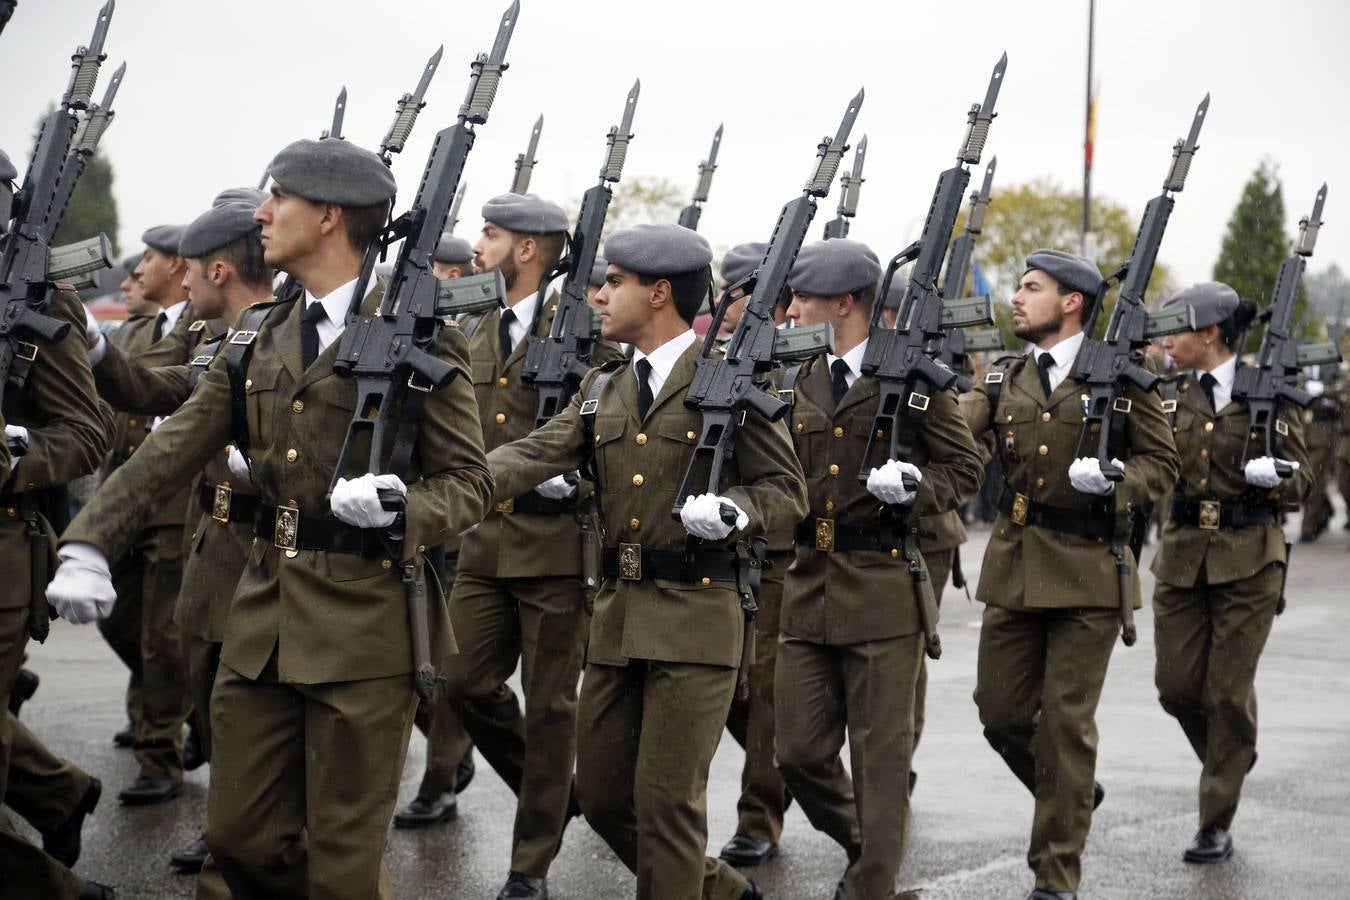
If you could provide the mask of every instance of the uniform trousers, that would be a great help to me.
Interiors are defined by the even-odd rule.
[[[210,706],[214,684],[218,672],[223,644],[219,642],[206,640],[194,635],[187,639],[187,660],[189,668],[193,723],[196,729],[198,742],[205,759],[209,762],[212,758],[213,746],[210,718]]]
[[[432,800],[448,792],[456,791],[458,786],[458,765],[473,746],[471,739],[445,696],[445,689],[443,684],[430,700],[419,702],[415,716],[415,725],[426,737],[426,755],[424,771],[417,793],[418,798]]]
[[[770,554],[773,565],[763,570],[756,621],[755,656],[749,671],[749,696],[743,700],[737,695],[733,700],[726,728],[745,752],[741,781],[741,793],[737,803],[738,819],[736,833],[772,843],[780,841],[783,819],[790,797],[774,761],[775,720],[774,699],[775,672],[778,652],[780,611],[786,570],[795,556],[794,551]]]
[[[1245,776],[1255,759],[1257,732],[1257,705],[1254,681],[1258,662],[1273,624],[1284,566],[1274,561],[1251,577],[1216,585],[1207,585],[1203,569],[1194,587],[1185,588],[1158,582],[1154,594],[1156,664],[1155,681],[1163,709],[1177,719],[1203,766],[1199,788],[1199,828],[1215,825],[1230,829]]]
[[[559,847],[568,818],[576,753],[577,684],[589,621],[582,582],[576,577],[504,579],[489,578],[459,571],[448,605],[459,651],[447,665],[446,697],[477,749],[518,796],[510,870],[543,878]],[[524,711],[507,682],[519,662],[525,701]]]
[[[975,697],[986,739],[1036,799],[1028,857],[1038,888],[1056,891],[1076,891],[1081,877],[1081,857],[1091,823],[1098,733],[1094,717],[1121,619],[1116,608],[1080,608],[1015,610],[986,605],[980,636]]]
[[[1314,422],[1306,426],[1305,437],[1307,441],[1308,464],[1313,474],[1313,486],[1302,504],[1302,535],[1312,537],[1322,530],[1334,515],[1329,491],[1331,480],[1335,440],[1334,425],[1322,422]]]
[[[587,663],[578,708],[577,798],[589,824],[637,877],[636,900],[739,900],[749,885],[746,879],[723,861],[707,857],[706,790],[710,764],[724,728],[737,677],[736,668],[677,662],[633,660],[626,667]]]
[[[326,684],[283,683],[278,680],[275,653],[257,680],[249,680],[222,663],[210,701],[214,739],[221,752],[213,763],[205,838],[211,854],[198,881],[198,898],[232,897],[236,900],[385,900],[394,897],[383,854],[411,730],[415,704],[409,675]]]
[[[6,712],[10,733],[10,759],[8,781],[3,802],[40,831],[52,831],[67,822],[91,785],[92,777],[68,760],[58,757],[18,719]]]
[[[908,842],[909,818],[908,784],[912,751],[914,686],[922,653],[922,636],[917,634],[847,645],[819,644],[784,634],[780,642],[776,689],[777,759],[786,784],[813,826],[835,840],[847,853],[849,864],[842,882],[850,900],[880,900],[891,897]],[[851,777],[839,756],[848,733]]]

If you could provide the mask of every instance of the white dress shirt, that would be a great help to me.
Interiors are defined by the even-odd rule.
[[[162,329],[162,335],[167,336],[173,329],[178,321],[186,310],[188,304],[188,300],[184,300],[163,309],[161,313],[165,318],[164,325]]]
[[[860,367],[866,352],[868,340],[864,340],[841,357],[826,353],[827,371],[832,377],[834,361],[842,358],[848,367],[845,377],[846,384],[850,389],[861,374]]]
[[[1035,356],[1034,363],[1038,363],[1041,355],[1048,353],[1054,361],[1048,370],[1048,378],[1052,394],[1069,374],[1083,342],[1085,335],[1080,332],[1073,336],[1062,340],[1049,350],[1035,349]]]
[[[1233,385],[1236,371],[1237,357],[1233,356],[1208,373],[1215,378],[1216,383],[1213,389],[1215,412],[1221,411],[1231,402]],[[1197,370],[1195,377],[1198,384],[1201,371]]]
[[[635,377],[638,377],[636,362],[646,358],[651,366],[648,383],[654,399],[660,395],[663,386],[675,364],[688,347],[694,343],[698,335],[690,329],[658,347],[649,354],[645,354],[635,348],[633,355],[633,369]]]
[[[336,288],[323,298],[317,298],[306,288],[304,300],[307,311],[312,303],[320,303],[325,309],[326,317],[315,325],[319,343],[318,350],[320,354],[343,333],[352,295],[360,276]],[[367,284],[363,301],[376,286],[377,280],[373,276]]]
[[[535,310],[538,304],[538,293],[532,293],[508,308],[513,312],[515,318],[508,326],[508,331],[513,351],[525,337],[529,328],[533,321]]]

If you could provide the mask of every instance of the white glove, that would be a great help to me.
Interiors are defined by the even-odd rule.
[[[1262,456],[1248,461],[1244,468],[1244,476],[1246,481],[1254,486],[1267,489],[1273,488],[1279,485],[1282,480],[1276,470],[1276,459],[1269,456]],[[1298,470],[1300,464],[1296,461],[1289,461],[1279,460],[1291,466],[1294,471]]]
[[[562,500],[573,496],[577,490],[577,484],[567,482],[567,475],[557,475],[536,486],[534,490],[545,498],[553,500]],[[575,472],[572,477],[576,477]]]
[[[886,504],[906,506],[914,503],[918,494],[917,484],[922,481],[922,472],[918,467],[907,462],[889,460],[881,467],[871,469],[866,486],[868,491]],[[915,490],[907,489],[903,483],[906,476],[916,484]]]
[[[7,424],[4,427],[5,439],[10,451],[11,457],[16,460],[24,455],[28,449],[29,439],[29,433],[27,427]]]
[[[117,598],[106,558],[94,545],[83,543],[72,543],[61,547],[58,552],[61,562],[46,592],[47,599],[56,609],[60,617],[74,624],[86,624],[109,616]]]
[[[723,497],[709,493],[698,496],[687,497],[680,514],[681,521],[687,532],[696,537],[707,540],[720,540],[730,535],[733,531],[745,528],[749,523],[749,516],[733,502]],[[721,519],[721,508],[724,504],[735,511],[736,518],[734,527]]]
[[[1112,494],[1116,485],[1102,473],[1099,462],[1096,458],[1084,457],[1075,460],[1068,469],[1069,478],[1073,488],[1082,493],[1104,496]],[[1123,470],[1123,463],[1118,459],[1113,459],[1112,463]]]
[[[377,493],[378,489],[396,489],[406,498],[407,486],[396,476],[391,474],[379,475],[368,473],[356,479],[339,479],[333,491],[330,504],[333,513],[340,521],[362,528],[383,528],[392,525],[397,520],[397,512],[383,509]]]
[[[1325,386],[1323,382],[1319,380],[1308,380],[1305,384],[1304,388],[1307,393],[1314,398],[1322,395],[1325,390]]]
[[[98,320],[92,312],[90,308],[86,305],[84,311],[86,326],[86,335],[87,345],[89,349],[93,349],[97,344],[102,336]]]
[[[250,470],[244,454],[237,449],[234,445],[230,445],[227,460],[227,465],[232,477],[242,484],[252,484],[252,479]]]

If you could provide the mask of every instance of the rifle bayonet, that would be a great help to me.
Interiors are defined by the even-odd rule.
[[[1187,139],[1177,141],[1174,147],[1172,166],[1164,183],[1165,190],[1172,192],[1180,192],[1184,187],[1185,180],[1195,153],[1198,149],[1198,137],[1210,103],[1210,95],[1207,93],[1197,108]]]
[[[461,182],[459,189],[451,206],[444,231],[447,233],[453,233],[460,219],[460,211],[467,186],[467,182]]]
[[[106,59],[103,48],[115,5],[115,0],[109,0],[100,11],[89,45],[79,47],[72,56],[72,74],[65,94],[61,105],[76,110],[85,110],[91,101],[101,63]]]
[[[335,102],[331,126],[328,130],[323,131],[320,136],[320,140],[329,139],[344,139],[342,132],[347,102],[347,88],[343,85]]]
[[[533,170],[537,161],[536,154],[544,119],[542,113],[534,124],[526,151],[522,154],[518,154],[515,165],[515,174],[510,193],[527,194]]]
[[[723,134],[723,125],[720,123],[714,135],[708,158],[699,163],[698,180],[690,204],[681,211],[677,224],[696,231],[703,211],[701,204],[708,200],[713,174],[717,167],[717,158]]]
[[[840,196],[835,219],[826,224],[823,237],[827,240],[847,237],[850,226],[850,221],[856,214],[863,177],[863,170],[868,140],[865,134],[859,142],[854,154],[852,171],[844,173],[840,178]]]
[[[114,72],[106,89],[101,103],[92,105],[81,122],[74,139],[73,153],[79,153],[85,156],[91,155],[95,151],[102,136],[114,116],[112,104],[126,71],[126,64],[124,61]]]
[[[997,115],[994,109],[1000,90],[1007,63],[1007,56],[1005,52],[994,68],[983,104],[973,104],[969,112],[967,132],[958,156],[962,162],[971,165],[977,164],[980,160],[992,121]]]
[[[848,149],[847,140],[864,99],[864,90],[860,89],[849,105],[834,138],[825,137],[818,146],[817,161],[813,172],[803,190],[812,197],[821,198],[827,196],[842,160],[844,154]]]
[[[386,165],[390,164],[392,155],[402,151],[414,126],[419,113],[426,104],[424,99],[426,91],[438,67],[443,54],[443,45],[430,58],[424,67],[421,77],[413,93],[404,95],[398,100],[395,118],[381,143],[379,152]]]
[[[625,107],[620,126],[612,127],[608,135],[608,151],[605,163],[599,176],[606,182],[615,183],[620,179],[629,143],[634,136],[632,132],[632,123],[636,105],[640,91],[640,79],[636,80],[627,97]]]

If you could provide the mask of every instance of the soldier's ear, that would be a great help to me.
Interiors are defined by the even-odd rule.
[[[673,293],[672,286],[669,280],[661,278],[655,281],[652,286],[652,292],[649,297],[649,306],[654,312],[670,304],[673,299]]]
[[[1076,291],[1072,291],[1061,298],[1062,307],[1061,305],[1062,312],[1066,314],[1075,313],[1082,315],[1085,309],[1085,296],[1080,292]]]

